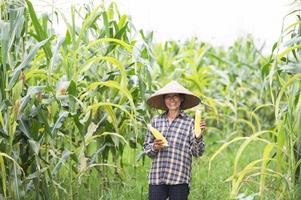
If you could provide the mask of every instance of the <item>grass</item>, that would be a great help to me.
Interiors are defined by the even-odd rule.
[[[193,162],[192,181],[189,199],[216,200],[227,199],[231,189],[231,182],[224,181],[232,174],[235,155],[239,145],[233,145],[226,150],[214,160],[211,171],[208,170],[208,165],[211,155],[219,146],[216,142],[216,137],[206,136],[206,153],[200,158],[195,158]],[[125,176],[123,182],[119,181],[113,174],[110,175],[109,186],[107,189],[102,192],[99,173],[95,173],[89,177],[90,186],[86,188],[82,186],[79,199],[89,196],[90,199],[107,199],[126,200],[130,199],[137,200],[143,200],[147,199],[148,193],[148,171],[152,160],[145,156],[145,162],[142,158],[137,164],[136,177],[134,170],[134,160],[135,154],[134,150],[126,146],[123,157],[124,167],[123,171]],[[240,163],[240,167],[247,164],[251,161],[259,158],[264,147],[261,143],[255,143],[254,145],[250,146],[245,150],[243,158]],[[246,195],[250,195],[256,193],[258,187],[256,183],[250,183],[243,187],[243,191]],[[143,149],[140,145],[138,149]]]
[[[114,170],[104,168],[94,169],[85,175],[79,180],[74,177],[72,181],[68,175],[68,166],[64,165],[64,170],[60,170],[58,181],[67,191],[59,190],[51,191],[51,199],[59,199],[68,197],[71,199],[100,199],[107,200],[111,199],[118,200],[145,200],[148,196],[148,173],[151,163],[151,159],[147,157],[143,158],[136,162],[137,156],[143,148],[139,145],[137,149],[133,149],[126,145],[122,157],[123,167],[120,172],[122,179]],[[229,195],[231,190],[231,181],[226,181],[233,173],[233,165],[236,153],[241,144],[238,143],[231,145],[214,159],[210,172],[208,167],[211,156],[220,146],[224,139],[222,135],[218,135],[210,132],[205,136],[206,150],[202,157],[193,159],[192,182],[190,192],[189,199],[193,200],[197,199],[208,200],[230,199]],[[265,145],[254,141],[252,145],[247,146],[239,163],[239,170],[242,170],[248,163],[261,157]],[[243,196],[256,195],[258,188],[259,177],[255,178],[243,183],[239,194],[244,200]],[[264,194],[263,199],[277,199],[272,189]],[[112,163],[113,156],[109,155],[109,162]],[[271,187],[275,187],[277,185],[274,181]]]

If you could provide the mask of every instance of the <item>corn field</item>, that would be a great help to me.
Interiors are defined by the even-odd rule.
[[[153,41],[153,33],[137,30],[127,15],[120,12],[116,3],[87,4],[81,7],[71,7],[71,21],[67,20],[66,14],[57,10],[50,15],[38,15],[30,0],[1,0],[0,5],[0,111],[0,199],[147,199],[147,176],[150,160],[142,153],[142,146],[146,132],[146,125],[157,111],[147,106],[146,98],[160,87],[172,80],[178,80],[202,99],[201,106],[208,130],[205,136],[206,152],[202,158],[194,160],[190,199],[265,199],[296,200],[301,198],[301,32],[300,1],[296,1],[291,5],[292,11],[283,18],[293,17],[294,23],[284,24],[283,29],[279,31],[279,38],[267,55],[255,45],[252,37],[240,38],[228,48],[215,47],[196,38],[192,38],[186,41],[168,41],[160,44]],[[57,15],[66,28],[64,36],[57,35],[52,25]],[[193,117],[194,109],[187,112]]]

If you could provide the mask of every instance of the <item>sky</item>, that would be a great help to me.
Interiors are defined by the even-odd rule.
[[[209,42],[214,45],[219,46],[230,46],[238,37],[242,37],[251,34],[255,39],[258,44],[266,43],[266,47],[269,48],[277,41],[280,35],[284,16],[288,13],[291,8],[289,5],[290,0],[114,0],[118,5],[121,12],[130,15],[134,25],[138,29],[142,28],[147,31],[154,31],[154,37],[156,41],[164,41],[172,39],[177,40],[184,40],[196,35],[202,41]],[[76,5],[91,1],[93,0],[32,0],[33,4],[39,13],[44,12],[51,11],[51,4],[55,1],[55,6],[67,11],[71,2]],[[104,1],[109,2],[109,0]]]

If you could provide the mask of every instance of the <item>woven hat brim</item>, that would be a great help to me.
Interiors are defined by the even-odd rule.
[[[165,104],[164,99],[164,95],[169,94],[171,93],[169,92],[167,93],[162,93],[159,95],[155,95],[148,98],[147,103],[151,106],[157,109],[165,110],[169,110],[168,109]],[[184,110],[197,106],[201,101],[200,100],[198,97],[192,94],[178,93],[179,94],[183,94],[184,96],[184,101],[181,105],[181,109]]]
[[[195,95],[176,81],[171,81],[171,82],[167,84],[163,87],[157,91],[152,95],[148,98],[147,103],[151,106],[155,108],[164,110],[168,110],[168,109],[165,104],[164,99],[164,95],[173,93],[182,94],[184,95],[184,102],[182,102],[180,110],[181,109],[183,110],[191,108],[199,104],[200,103],[200,99]]]

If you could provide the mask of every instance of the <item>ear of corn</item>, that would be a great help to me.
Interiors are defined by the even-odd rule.
[[[198,108],[195,113],[195,135],[197,138],[200,137],[201,133],[201,129],[200,125],[201,121],[201,112]]]
[[[168,142],[165,137],[164,137],[162,133],[160,133],[157,129],[153,127],[149,124],[147,126],[150,131],[156,139],[158,139],[162,140],[164,144],[162,145],[164,146],[168,146]]]

